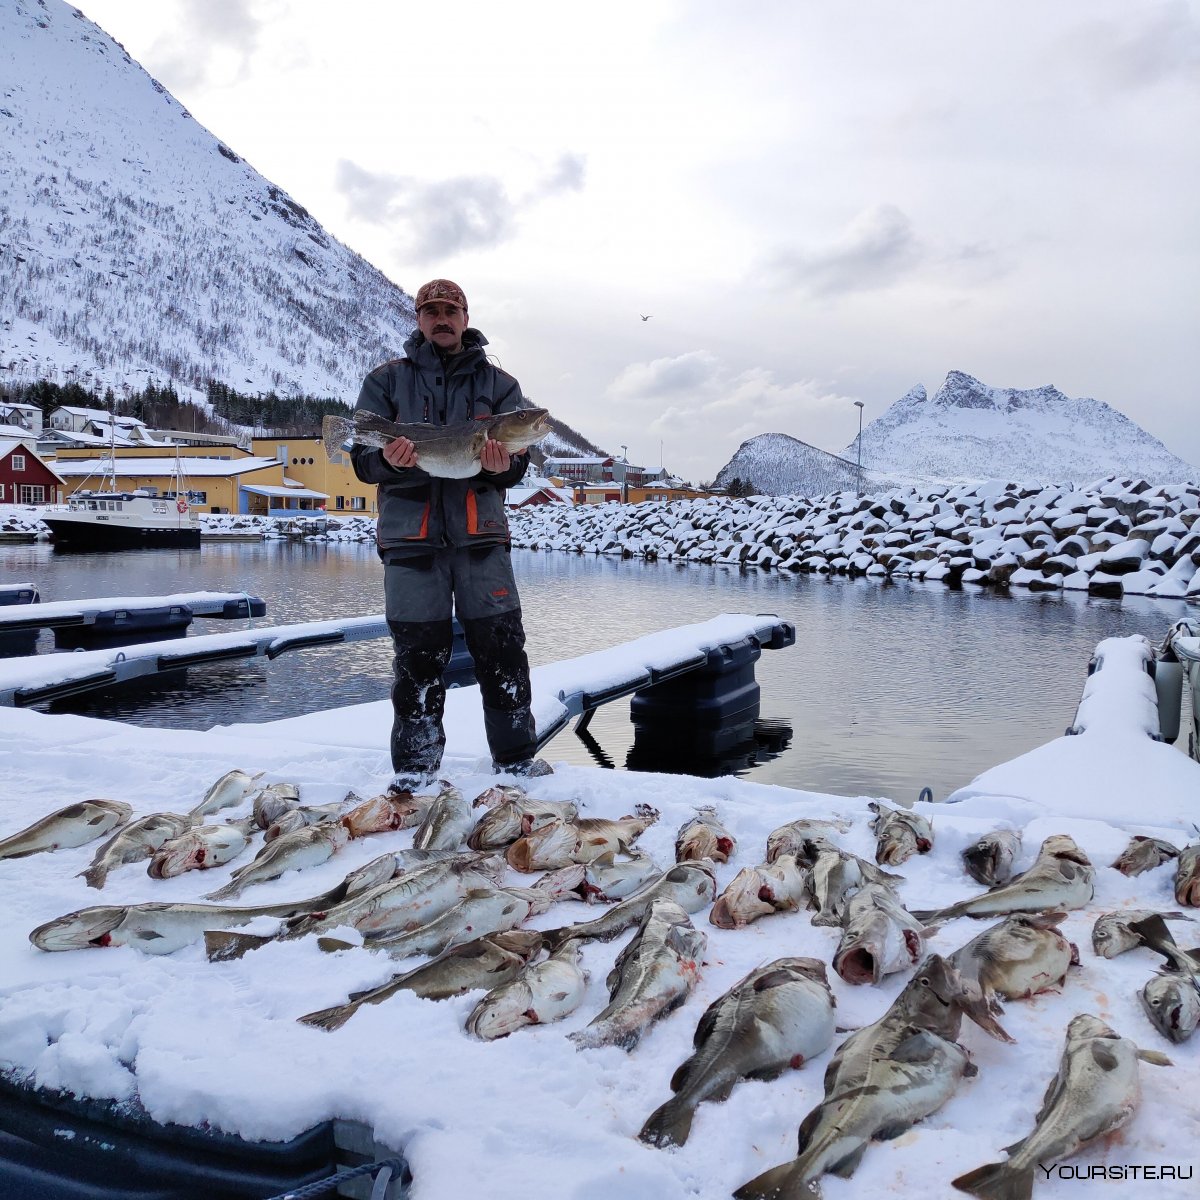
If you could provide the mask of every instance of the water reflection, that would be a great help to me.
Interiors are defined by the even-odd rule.
[[[1184,602],[1098,600],[1079,593],[1004,593],[902,581],[887,586],[862,579],[768,573],[741,574],[736,568],[660,563],[555,553],[515,552],[514,563],[522,595],[530,658],[534,666],[600,650],[649,633],[731,612],[770,612],[796,625],[796,646],[763,653],[754,668],[764,709],[790,729],[776,750],[759,742],[716,759],[762,783],[913,800],[926,785],[939,799],[983,770],[1059,735],[1072,722],[1094,646],[1105,637],[1143,634],[1158,642],[1172,622],[1192,612]],[[382,611],[382,570],[371,546],[271,542],[204,545],[201,551],[53,557],[48,544],[0,546],[0,577],[34,582],[45,600],[198,591],[244,591],[267,600],[268,616],[248,623],[265,626]],[[63,703],[59,707],[143,724],[194,728],[271,719],[386,698],[390,679],[390,646],[384,639],[286,654],[270,664],[257,659],[189,669],[185,683],[151,689],[145,683]],[[597,746],[613,766],[704,774],[718,768],[695,750],[645,757],[625,701],[601,707],[588,728],[593,747],[566,729],[545,750],[549,759],[595,766]],[[196,620],[191,634],[230,631],[239,623]],[[54,642],[44,633],[38,648],[50,653]]]

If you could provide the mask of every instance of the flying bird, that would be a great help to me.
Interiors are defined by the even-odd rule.
[[[649,320],[653,314],[645,315],[639,314],[641,321],[645,322]]]

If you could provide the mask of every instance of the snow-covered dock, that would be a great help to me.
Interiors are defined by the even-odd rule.
[[[195,616],[227,620],[244,619],[266,615],[266,606],[261,598],[238,592],[193,592],[158,596],[97,597],[80,600],[7,604],[0,608],[0,633],[37,629],[63,629],[85,627],[96,629],[137,628],[140,621],[168,613],[172,624],[189,625]]]
[[[298,1024],[295,1018],[386,980],[400,967],[359,947],[328,955],[309,937],[273,944],[233,962],[209,963],[200,943],[154,958],[129,947],[43,953],[27,942],[30,929],[85,905],[194,900],[225,882],[237,864],[159,881],[135,863],[114,870],[101,893],[78,879],[95,849],[85,846],[0,863],[0,1064],[40,1086],[118,1100],[138,1097],[153,1118],[279,1141],[337,1115],[363,1120],[381,1143],[403,1150],[414,1172],[414,1200],[486,1193],[493,1200],[711,1200],[795,1154],[796,1126],[820,1098],[830,1050],[772,1082],[739,1082],[726,1102],[701,1105],[688,1144],[667,1152],[637,1141],[642,1122],[664,1100],[704,1009],[751,970],[780,956],[812,955],[829,964],[839,931],[812,925],[804,912],[768,916],[740,931],[716,928],[701,909],[692,920],[709,938],[694,994],[628,1053],[612,1046],[577,1050],[565,1035],[583,1028],[607,1003],[606,976],[627,937],[584,947],[589,980],[582,1006],[566,1019],[484,1044],[463,1030],[479,992],[434,1004],[405,993],[364,1009],[332,1034]],[[1062,1050],[1065,1026],[1076,1013],[1092,1012],[1141,1046],[1168,1053],[1174,1067],[1141,1067],[1141,1099],[1121,1134],[1094,1144],[1034,1185],[1037,1200],[1074,1200],[1088,1172],[1140,1165],[1176,1171],[1154,1177],[1158,1200],[1194,1197],[1200,1162],[1200,1038],[1174,1046],[1148,1023],[1137,996],[1160,960],[1144,948],[1110,960],[1093,954],[1089,932],[1098,914],[1122,908],[1174,909],[1172,863],[1130,879],[1109,866],[1136,833],[1186,845],[1200,813],[1200,764],[1153,736],[1160,727],[1149,642],[1136,636],[1101,642],[1074,721],[1078,731],[990,769],[941,803],[916,805],[934,824],[935,846],[901,866],[900,896],[911,909],[938,907],[978,891],[962,872],[959,852],[983,833],[1004,826],[1022,831],[1021,870],[1047,835],[1070,834],[1095,864],[1096,897],[1061,926],[1080,952],[1061,989],[1009,1004],[1001,1020],[1017,1043],[1001,1046],[967,1023],[960,1038],[980,1070],[936,1113],[895,1140],[870,1145],[852,1180],[824,1179],[825,1198],[951,1196],[950,1179],[991,1160],[1028,1131]],[[72,716],[0,709],[0,839],[76,799],[102,795],[129,801],[136,815],[189,809],[217,777],[235,766],[299,784],[305,804],[378,792],[389,776],[385,702],[271,723],[196,731],[146,729]],[[875,851],[867,797],[821,794],[747,782],[607,771],[555,763],[555,774],[536,781],[537,797],[575,802],[583,815],[616,818],[646,803],[662,814],[637,843],[662,866],[671,863],[676,832],[701,803],[712,805],[739,845],[716,879],[723,889],[742,867],[761,862],[768,832],[797,817],[841,819],[840,846],[869,859]],[[356,839],[324,863],[245,890],[245,904],[317,895],[378,855],[411,846],[411,830]],[[493,783],[470,688],[450,693],[445,775],[470,798]],[[903,971],[874,986],[850,986],[830,972],[840,1026],[854,1028],[878,1019],[908,979]],[[594,685],[674,654],[671,631],[596,656]],[[580,679],[579,661],[543,668],[534,680],[540,721],[562,706],[556,669]],[[945,922],[929,938],[929,949],[947,955],[980,931],[979,924],[964,918]],[[529,923],[544,929],[590,918],[597,910],[561,903]],[[750,618],[720,618],[731,640]],[[263,917],[247,931],[270,933],[275,923]],[[1198,939],[1176,924],[1181,946]]]

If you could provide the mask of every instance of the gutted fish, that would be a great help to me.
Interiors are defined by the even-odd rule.
[[[154,813],[138,819],[120,829],[98,849],[90,866],[79,875],[85,879],[87,886],[102,889],[109,873],[117,867],[149,858],[166,842],[181,835],[191,824],[190,817],[164,813]]]
[[[20,858],[37,853],[82,846],[104,836],[129,820],[132,814],[132,807],[128,803],[103,799],[91,799],[70,805],[46,816],[24,829],[0,841],[0,860]]]
[[[648,910],[635,937],[618,957],[607,978],[610,1002],[585,1028],[569,1035],[579,1049],[615,1044],[628,1051],[633,1051],[650,1024],[666,1016],[685,1001],[697,982],[708,936],[694,928],[687,913],[674,900],[656,900]]]
[[[780,855],[771,863],[742,869],[719,896],[708,918],[714,926],[728,929],[741,928],[762,916],[772,913],[798,910],[809,896],[809,876],[791,855]]]
[[[788,1068],[797,1069],[827,1048],[834,1034],[836,1003],[829,986],[824,963],[812,958],[782,958],[753,971],[713,1003],[700,1019],[693,1041],[694,1052],[675,1072],[669,1084],[674,1095],[648,1118],[639,1134],[640,1140],[657,1146],[682,1145],[688,1140],[696,1107],[705,1100],[724,1101],[740,1079],[772,1080]]]
[[[1031,1134],[1008,1148],[1008,1160],[980,1167],[951,1181],[955,1189],[989,1200],[1004,1197],[1030,1197],[1040,1164],[1058,1163],[1078,1152],[1084,1145],[1124,1125],[1136,1110],[1139,1095],[1138,1060],[1169,1066],[1169,1060],[1156,1052],[1143,1051],[1092,1014],[1074,1016],[1068,1027],[1065,1048],[1057,1074],[1046,1091]]]
[[[914,916],[925,922],[939,922],[961,915],[978,918],[1016,913],[1035,913],[1053,910],[1070,910],[1083,908],[1094,896],[1094,869],[1086,855],[1070,837],[1056,834],[1044,840],[1037,858],[1029,869],[1011,880],[984,893],[940,909],[914,912]]]
[[[736,850],[736,841],[718,818],[714,807],[706,806],[698,808],[696,816],[688,820],[679,830],[675,844],[675,857],[677,862],[710,860],[717,863],[726,863]]]
[[[877,837],[876,862],[886,865],[900,865],[917,853],[926,854],[932,849],[934,837],[931,823],[924,817],[913,811],[905,809],[894,809],[877,802],[871,802],[868,807],[877,814],[872,823],[872,830]]]

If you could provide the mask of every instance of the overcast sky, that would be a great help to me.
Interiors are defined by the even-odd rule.
[[[560,2],[414,4],[385,0],[83,0],[82,11],[113,35],[209,129],[411,294],[427,277],[448,276],[465,287],[473,320],[530,397],[612,452],[708,481],[747,437],[779,431],[837,452],[855,441],[860,398],[869,423],[918,382],[932,394],[952,368],[999,387],[1055,386],[1114,405],[1195,465],[1200,463],[1200,253],[1200,0],[909,0],[755,0],[613,0],[591,8]]]

